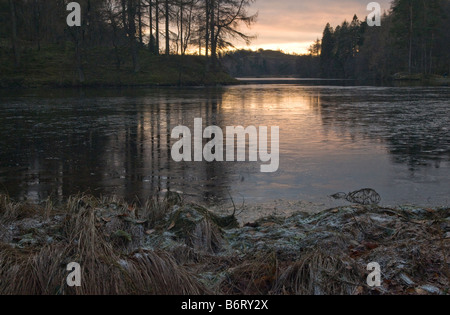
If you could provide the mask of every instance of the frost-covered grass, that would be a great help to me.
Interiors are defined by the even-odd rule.
[[[130,204],[116,198],[99,199],[89,196],[75,196],[60,206],[48,202],[38,205],[14,202],[5,196],[0,196],[0,294],[236,294],[240,295],[273,294],[449,294],[449,252],[450,210],[409,207],[386,208],[375,206],[350,206],[333,209],[314,214],[301,212],[288,217],[266,217],[241,227],[233,215],[221,217],[203,207],[185,202],[176,194],[169,194],[164,200],[152,199],[143,204]],[[68,274],[65,267],[71,262],[80,263],[82,270],[82,287],[69,288],[65,280]],[[367,265],[372,262],[378,262],[382,270],[382,287],[370,289],[366,283],[368,274]]]

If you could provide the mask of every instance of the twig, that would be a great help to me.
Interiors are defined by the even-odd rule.
[[[366,236],[368,235],[368,234],[362,226],[361,226],[356,218],[356,217],[353,211],[351,211],[351,214],[357,225],[361,232]]]
[[[233,217],[235,217],[236,212],[237,208],[236,210],[236,205],[235,205],[233,197],[232,197],[229,189],[227,187],[227,191],[228,193],[230,198],[233,205],[234,210],[232,216]]]

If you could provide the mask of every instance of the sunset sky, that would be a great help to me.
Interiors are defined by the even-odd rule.
[[[289,53],[305,53],[310,45],[317,38],[321,36],[327,21],[334,27],[346,20],[350,21],[355,13],[361,20],[365,18],[369,12],[366,9],[371,0],[313,0],[306,1],[302,0],[257,0],[249,10],[249,13],[259,12],[257,23],[246,32],[258,36],[249,47],[242,43],[236,47],[248,49],[256,49],[260,48],[277,50],[279,49]],[[389,11],[391,0],[378,0],[377,2],[381,5],[382,11]]]

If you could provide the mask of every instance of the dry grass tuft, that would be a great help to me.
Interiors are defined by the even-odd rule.
[[[278,263],[276,259],[273,255],[261,255],[245,261],[237,266],[229,270],[228,275],[220,285],[221,290],[226,294],[233,295],[265,295],[271,292],[274,284],[275,284],[278,272]]]
[[[28,202],[21,203],[17,203],[12,201],[9,196],[0,194],[0,221],[9,222],[20,220],[27,218],[31,218],[39,215],[43,215],[47,218],[54,213],[55,207],[50,199],[47,200],[43,206],[34,204],[26,203]]]
[[[127,264],[126,270],[133,287],[138,292],[143,292],[154,295],[200,295],[207,294],[208,290],[195,279],[192,274],[188,272],[177,264],[173,258],[168,254],[163,252],[141,251],[134,254],[131,259]]]
[[[212,215],[208,210],[198,206],[190,205],[186,205],[181,207],[177,207],[168,220],[166,229],[171,232],[175,233],[178,239],[183,240],[187,246],[192,248],[196,251],[202,252],[215,253],[219,252],[222,248],[223,240],[221,227],[217,224]]]
[[[349,258],[331,256],[318,251],[314,251],[305,255],[302,259],[289,266],[280,276],[277,280],[274,290],[275,294],[298,295],[349,295],[354,293],[358,286],[362,285],[362,281],[364,278],[364,273],[358,271],[357,267]]]
[[[178,266],[173,258],[169,254],[146,251],[123,257],[107,238],[95,215],[95,209],[98,205],[98,200],[91,197],[71,198],[67,204],[67,214],[62,227],[63,240],[51,245],[43,247],[37,250],[29,249],[23,249],[4,244],[0,245],[0,295],[52,295],[56,294],[73,295],[162,294],[203,294],[208,292],[185,268]],[[71,262],[80,263],[82,276],[81,287],[73,288],[67,287],[66,278],[69,273],[65,267]]]

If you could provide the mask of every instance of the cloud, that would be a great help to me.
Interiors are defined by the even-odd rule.
[[[288,52],[304,53],[309,45],[317,38],[320,38],[326,23],[336,26],[345,20],[351,20],[356,13],[361,20],[370,12],[366,10],[368,4],[373,1],[367,0],[314,0],[310,1],[298,0],[256,0],[249,10],[249,13],[259,12],[258,20],[254,26],[246,32],[257,35],[257,39],[253,41],[250,48],[256,48],[277,47]],[[391,0],[378,0],[383,10],[389,11]],[[242,44],[237,46],[244,48]]]

